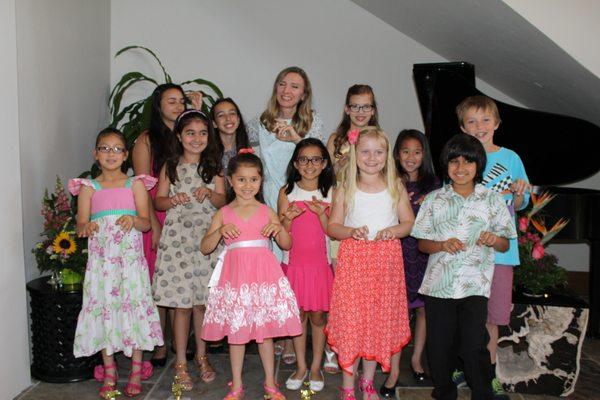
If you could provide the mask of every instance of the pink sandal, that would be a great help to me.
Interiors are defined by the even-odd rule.
[[[356,400],[354,392],[354,388],[347,388],[341,387],[339,388],[340,394],[340,400]]]
[[[100,398],[105,399],[110,399],[114,397],[114,395],[121,394],[116,388],[117,383],[118,375],[115,363],[107,365],[99,365],[95,367],[94,372],[94,376],[96,380],[104,382],[99,391]],[[107,370],[113,370],[115,374],[108,373]],[[113,382],[111,383],[105,382],[106,378],[107,379]]]
[[[230,391],[227,394],[223,400],[242,400],[244,396],[244,390],[243,386],[242,386],[235,390],[232,390],[233,382],[229,382],[228,385],[230,387]]]
[[[376,391],[373,386],[373,380],[369,380],[365,379],[361,376],[359,379],[359,387],[360,391],[366,393],[368,396],[368,400],[371,400],[371,396],[375,395],[375,399],[379,399]]]
[[[263,386],[265,393],[266,396],[270,396],[268,398],[271,400],[286,400],[286,397],[278,390],[278,386],[274,387],[267,386],[266,383]]]
[[[146,380],[151,377],[153,372],[152,367],[149,361],[139,362],[132,359],[132,372],[130,373],[128,381],[124,390],[124,394],[128,397],[133,397],[137,396],[142,392],[142,388],[141,384],[137,384],[132,382],[132,378],[136,376],[140,375],[140,381]],[[133,371],[134,367],[139,367],[138,371]]]

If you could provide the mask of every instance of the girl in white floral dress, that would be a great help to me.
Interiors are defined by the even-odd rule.
[[[141,392],[141,380],[149,378],[153,370],[149,362],[142,363],[142,351],[164,344],[157,310],[152,300],[147,263],[143,253],[142,232],[150,228],[147,190],[155,185],[156,179],[142,175],[130,178],[120,170],[127,157],[124,137],[118,130],[107,128],[98,134],[94,156],[103,172],[94,180],[74,179],[69,181],[69,189],[73,195],[78,195],[77,233],[81,237],[88,237],[88,260],[83,288],[83,302],[76,329],[73,352],[76,357],[90,356],[101,350],[104,367],[97,367],[95,374],[96,378],[104,381],[99,393],[102,398],[110,398],[116,387],[117,375],[113,354],[120,351],[132,358],[132,371],[124,391],[127,396],[135,396]]]

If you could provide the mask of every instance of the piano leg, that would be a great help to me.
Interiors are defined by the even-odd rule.
[[[596,240],[592,240],[590,243],[590,260],[589,283],[589,320],[587,332],[588,336],[593,337],[600,337],[600,258],[600,241]]]

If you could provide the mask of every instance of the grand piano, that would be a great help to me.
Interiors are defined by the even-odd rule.
[[[494,137],[496,143],[514,150],[520,155],[532,185],[547,187],[556,197],[545,209],[548,214],[568,218],[571,222],[554,238],[553,243],[588,243],[590,247],[589,292],[590,317],[588,327],[588,335],[599,337],[600,333],[600,191],[596,190],[560,187],[555,185],[571,184],[593,175],[600,170],[600,158],[595,144],[600,136],[600,127],[582,119],[516,107],[494,99],[497,103],[502,121]],[[476,89],[474,65],[464,62],[417,64],[413,66],[414,79],[425,128],[425,132],[429,139],[434,160],[438,160],[443,146],[449,138],[460,131],[455,113],[455,107],[466,97],[483,93]]]

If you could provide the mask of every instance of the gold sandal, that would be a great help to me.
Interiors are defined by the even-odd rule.
[[[175,370],[174,382],[180,385],[183,391],[191,391],[193,388],[193,381],[187,370],[187,363],[183,362],[181,363],[174,363],[173,366],[174,372]]]
[[[206,355],[201,356],[196,356],[194,359],[194,363],[199,370],[201,379],[205,383],[209,383],[215,380],[216,376],[216,373],[210,363]]]

